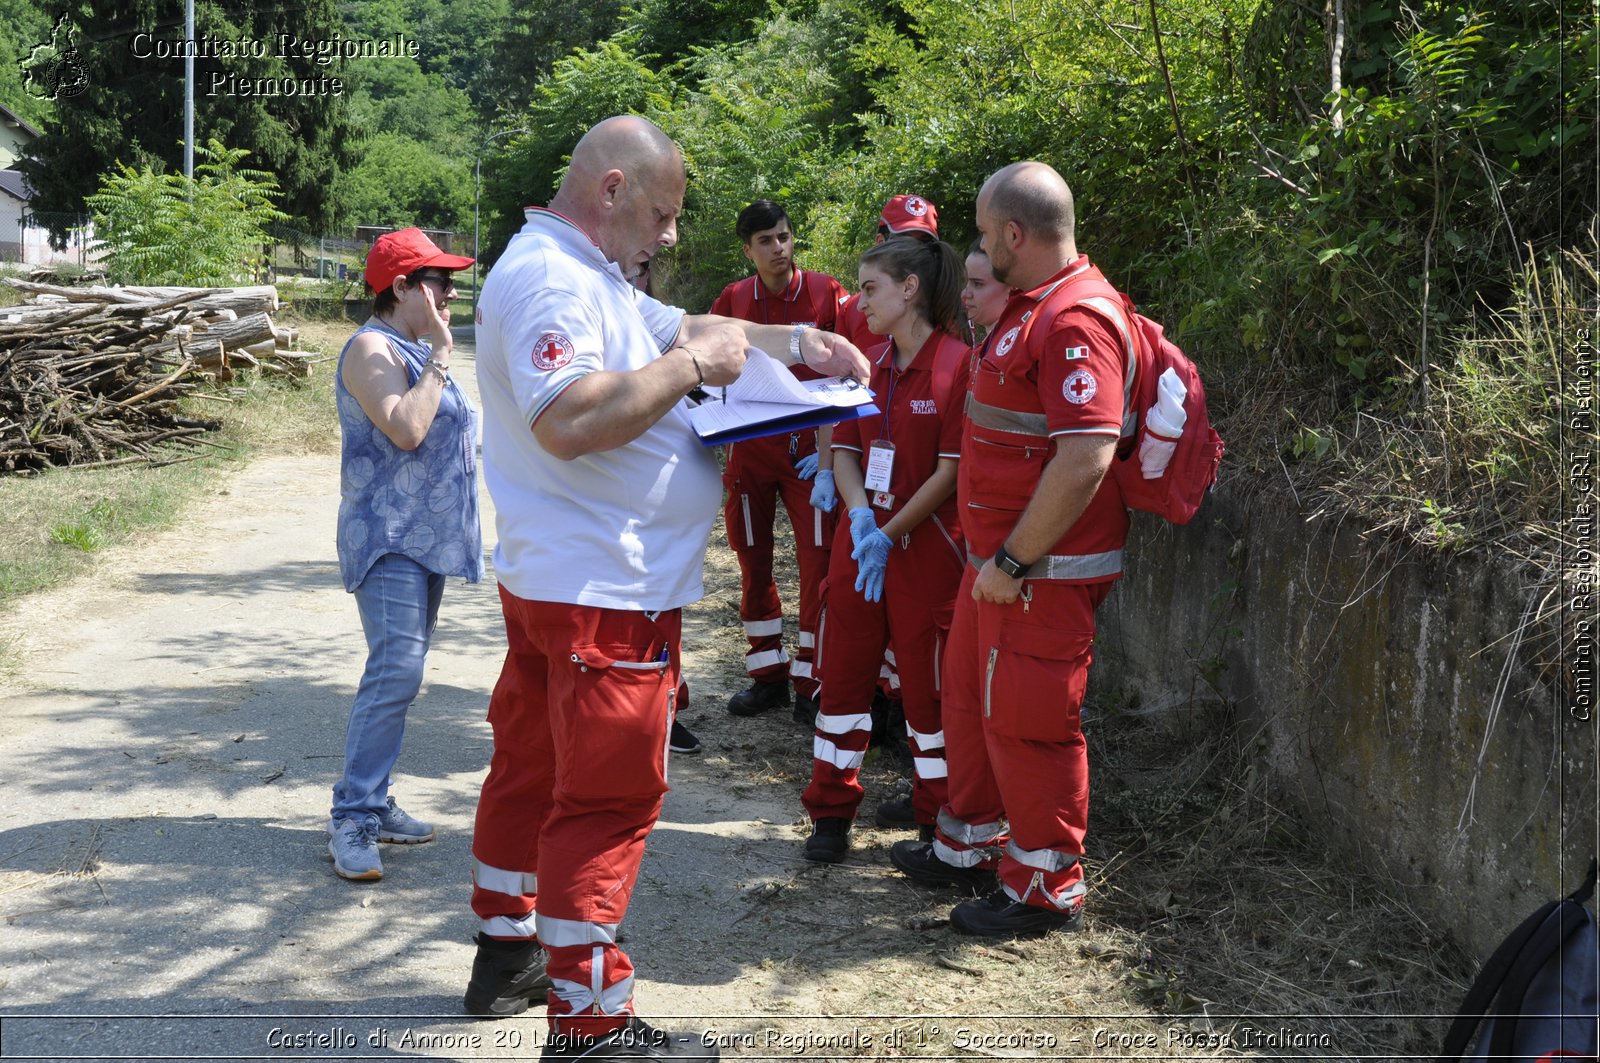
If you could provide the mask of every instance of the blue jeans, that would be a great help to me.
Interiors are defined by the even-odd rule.
[[[351,710],[346,734],[344,772],[333,791],[332,819],[380,814],[385,810],[390,776],[401,750],[407,709],[420,690],[428,646],[435,626],[445,579],[405,556],[390,553],[376,561],[354,593],[370,653]]]

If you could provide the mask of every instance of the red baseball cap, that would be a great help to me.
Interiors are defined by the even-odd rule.
[[[918,231],[926,232],[938,237],[937,209],[933,203],[920,196],[902,194],[892,198],[885,204],[879,222],[895,235]]]
[[[377,238],[367,255],[364,276],[367,284],[376,294],[388,289],[396,278],[407,276],[419,269],[432,266],[455,272],[473,265],[473,258],[445,253],[418,228],[412,227],[384,234]]]

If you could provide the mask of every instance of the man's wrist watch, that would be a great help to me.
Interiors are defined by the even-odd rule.
[[[1001,546],[997,550],[992,560],[998,569],[1014,580],[1024,578],[1031,565],[1022,563],[1006,551],[1005,547]]]
[[[808,326],[804,324],[796,324],[791,332],[789,346],[791,356],[794,360],[794,364],[804,365],[805,363],[800,349],[801,337]]]

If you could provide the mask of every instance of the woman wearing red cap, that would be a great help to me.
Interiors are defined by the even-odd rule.
[[[454,290],[452,272],[471,266],[473,259],[444,253],[417,228],[381,235],[368,254],[364,278],[375,293],[372,316],[345,344],[336,376],[336,399],[342,435],[341,494],[337,539],[342,579],[356,599],[370,654],[347,723],[344,772],[335,787],[328,829],[336,873],[347,879],[374,880],[383,877],[378,842],[419,843],[433,839],[433,828],[403,812],[389,792],[390,774],[400,754],[407,709],[417,695],[446,577],[460,576],[477,583],[484,572],[475,475],[476,410],[450,375],[449,299]]]

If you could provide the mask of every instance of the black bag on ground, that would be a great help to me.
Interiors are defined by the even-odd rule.
[[[1600,938],[1594,914],[1584,905],[1593,897],[1599,864],[1592,858],[1586,881],[1566,899],[1546,903],[1514,930],[1487,961],[1469,991],[1446,1036],[1439,1063],[1469,1060],[1526,1061],[1530,1063],[1568,1059],[1596,1059],[1600,1006]],[[1475,1031],[1479,1031],[1474,1051],[1467,1052]]]

